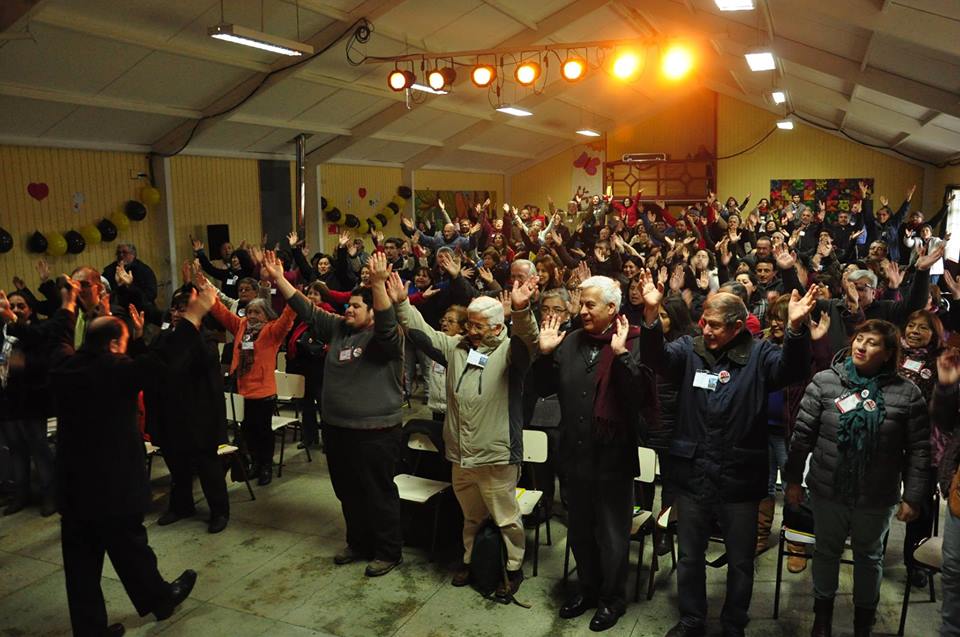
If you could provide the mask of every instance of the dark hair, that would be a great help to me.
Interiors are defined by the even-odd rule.
[[[242,248],[240,248],[235,250],[231,253],[230,258],[236,256],[240,264],[240,273],[241,278],[250,277],[253,275],[255,268],[252,258],[247,250]]]
[[[185,308],[189,303],[193,291],[197,289],[195,287],[192,283],[188,283],[177,290],[173,294],[170,307],[173,308]]]
[[[944,343],[944,330],[942,322],[939,317],[925,309],[913,311],[904,322],[903,327],[905,331],[907,325],[912,321],[916,319],[922,319],[926,320],[934,334],[930,344],[934,350],[938,350],[942,348]]]
[[[307,290],[309,292],[316,292],[322,295],[326,286],[323,282],[319,281],[314,281],[308,285]]]
[[[424,272],[431,282],[435,282],[436,278],[433,271],[430,267],[425,266],[421,266],[416,269],[415,276],[419,275]]]
[[[392,245],[398,249],[402,248],[403,242],[399,238],[395,238],[391,237],[384,240],[383,245]]]
[[[740,298],[743,302],[745,306],[749,303],[749,295],[746,287],[742,284],[734,280],[730,280],[721,285],[718,291],[732,293]]]
[[[746,275],[752,284],[756,287],[758,283],[757,279],[754,273],[748,270],[748,271],[742,273],[738,273],[733,277],[733,281],[735,281],[737,276],[741,274]]]
[[[762,263],[767,263],[771,265],[775,272],[777,268],[776,263],[774,258],[770,257],[756,257],[753,271],[756,272],[756,266]]]
[[[245,284],[251,286],[255,292],[257,291],[259,286],[259,282],[255,279],[251,277],[242,277],[237,283],[238,290],[241,284]]]
[[[891,357],[888,361],[885,367],[885,371],[893,371],[898,370],[902,353],[900,341],[900,331],[898,327],[892,323],[879,319],[870,319],[856,326],[851,337],[851,345],[859,334],[864,333],[874,333],[880,335],[885,350],[892,353]]]
[[[23,292],[19,290],[15,290],[7,294],[8,299],[16,296],[21,298],[26,306],[30,309],[31,313],[35,313],[36,309],[34,306],[34,301],[32,296]]]
[[[690,315],[688,307],[681,297],[671,296],[664,299],[662,303],[662,307],[664,311],[670,319],[670,330],[666,337],[667,340],[674,340],[682,336],[695,334],[697,330]]]
[[[368,309],[373,309],[373,295],[371,289],[360,286],[357,286],[351,292],[351,297],[359,296]]]
[[[97,353],[105,353],[109,351],[109,345],[111,341],[121,338],[127,327],[122,320],[113,316],[108,316],[96,319],[89,324],[86,331],[83,344],[81,349]]]

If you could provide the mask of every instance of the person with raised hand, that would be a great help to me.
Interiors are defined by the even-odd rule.
[[[565,477],[569,540],[578,568],[579,590],[560,607],[559,617],[570,620],[595,607],[590,629],[598,632],[613,627],[625,610],[631,524],[633,513],[633,477],[639,473],[636,432],[643,404],[655,406],[642,412],[647,426],[656,425],[656,391],[653,373],[644,363],[639,341],[640,328],[630,326],[626,317],[620,313],[622,292],[618,282],[604,276],[590,276],[578,284],[581,294],[579,315],[583,328],[562,332],[560,316],[546,316],[539,340],[540,356],[527,379],[541,396],[559,395],[561,414],[558,466]]]
[[[945,434],[947,445],[940,462],[938,473],[938,484],[944,499],[949,501],[943,528],[942,603],[942,618],[941,637],[954,637],[960,634],[960,516],[954,505],[957,495],[956,491],[958,487],[956,475],[960,466],[960,436],[955,432],[960,419],[960,351],[951,347],[943,351],[937,359],[937,382],[930,405],[930,424]]]
[[[321,397],[321,434],[333,488],[341,504],[346,526],[346,546],[333,557],[339,566],[361,560],[369,561],[364,574],[371,577],[385,575],[402,562],[402,535],[399,494],[393,481],[400,448],[402,413],[403,339],[399,331],[393,306],[384,289],[384,283],[390,272],[383,254],[375,251],[368,263],[371,287],[357,287],[352,292],[343,317],[321,310],[283,277],[283,270],[274,253],[267,251],[263,263],[290,307],[329,348],[324,365],[324,380]]]
[[[217,298],[212,287],[190,295],[183,317],[165,346],[136,357],[128,356],[128,344],[144,349],[131,339],[126,323],[114,316],[98,316],[87,325],[83,346],[74,350],[74,334],[79,298],[83,293],[81,282],[64,276],[62,290],[63,304],[52,319],[60,326],[58,347],[52,358],[50,385],[57,409],[58,422],[56,468],[58,508],[61,515],[61,541],[69,611],[74,635],[124,634],[122,624],[108,626],[106,608],[100,584],[104,554],[108,555],[136,610],[142,616],[152,612],[158,620],[167,619],[192,590],[198,574],[188,569],[172,582],[166,582],[157,568],[157,559],[149,545],[143,518],[151,503],[149,481],[145,469],[145,448],[137,420],[138,394],[167,371],[182,369],[190,350],[199,340],[198,326]]]
[[[663,290],[647,269],[640,275],[645,306],[641,348],[648,364],[678,385],[678,419],[669,451],[674,467],[679,546],[678,585],[681,620],[667,633],[668,637],[704,636],[707,609],[705,551],[715,523],[719,524],[728,555],[726,601],[720,617],[725,636],[744,635],[752,593],[759,502],[767,495],[768,459],[768,393],[804,379],[811,366],[810,334],[805,322],[816,302],[816,287],[802,296],[794,289],[788,305],[787,331],[782,348],[766,340],[754,340],[745,328],[747,309],[738,295],[722,292],[710,296],[704,304],[702,336],[687,336],[665,343],[658,321]]]
[[[522,565],[525,547],[525,534],[515,493],[523,457],[522,428],[522,380],[536,352],[538,330],[529,302],[537,289],[538,277],[530,276],[523,281],[514,280],[510,294],[512,334],[508,335],[502,302],[487,296],[474,297],[467,308],[466,334],[451,336],[433,329],[407,300],[405,288],[396,276],[390,274],[383,255],[370,258],[376,304],[385,298],[394,304],[400,324],[411,333],[426,339],[447,361],[447,408],[443,431],[446,458],[452,463],[453,488],[464,515],[463,539],[464,549],[463,562],[453,578],[453,586],[465,586],[469,581],[469,567],[475,535],[489,516],[501,530],[507,552],[507,581],[498,587],[496,594],[507,599],[517,592],[523,577]],[[389,288],[382,284],[389,277]]]

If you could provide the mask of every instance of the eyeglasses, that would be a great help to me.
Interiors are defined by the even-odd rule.
[[[541,314],[546,315],[550,314],[551,315],[555,315],[562,314],[566,312],[566,308],[554,308],[547,306],[541,306]]]
[[[490,330],[490,325],[486,324],[477,323],[472,321],[468,321],[465,327],[468,332],[484,332]]]

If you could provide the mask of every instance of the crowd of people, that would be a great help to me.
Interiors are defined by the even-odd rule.
[[[109,626],[98,582],[106,551],[139,612],[166,618],[189,593],[198,574],[188,571],[169,584],[161,578],[143,526],[150,486],[143,464],[145,436],[161,448],[171,474],[169,506],[158,522],[164,526],[194,515],[193,478],[198,477],[210,508],[209,532],[222,532],[230,520],[224,466],[216,451],[228,440],[223,391],[234,391],[245,401],[238,445],[261,488],[273,480],[278,352],[285,352],[286,371],[305,376],[301,447],[322,447],[346,526],[346,543],[333,559],[341,565],[363,560],[369,577],[383,576],[402,563],[401,507],[395,480],[404,432],[404,405],[422,387],[463,516],[463,558],[451,577],[454,587],[470,584],[474,539],[488,520],[500,529],[506,551],[505,575],[495,594],[509,600],[522,586],[526,538],[515,490],[523,480],[523,429],[540,429],[549,437],[548,461],[531,469],[544,495],[544,516],[563,503],[579,587],[557,610],[567,620],[593,610],[590,629],[607,630],[624,614],[639,445],[657,451],[662,483],[659,506],[677,520],[679,619],[667,637],[707,634],[706,547],[718,531],[727,552],[727,586],[721,621],[724,636],[743,635],[748,623],[756,556],[768,548],[780,475],[786,515],[817,526],[812,560],[814,636],[830,636],[841,554],[849,536],[854,558],[854,635],[869,636],[877,614],[886,539],[893,517],[906,523],[903,557],[912,586],[925,586],[925,572],[912,564],[913,547],[932,534],[937,490],[947,500],[960,455],[957,421],[960,354],[946,345],[960,323],[960,281],[944,263],[946,202],[931,218],[911,208],[912,188],[896,211],[862,184],[851,205],[801,199],[720,202],[713,194],[690,206],[577,191],[565,208],[479,204],[453,219],[438,201],[438,219],[402,219],[402,237],[372,233],[372,248],[344,231],[330,253],[312,253],[295,232],[282,245],[223,245],[212,260],[198,239],[169,306],[158,305],[156,278],[131,245],[118,246],[116,261],[99,270],[88,265],[54,278],[41,260],[38,296],[17,276],[11,293],[0,292],[0,433],[13,461],[14,492],[4,514],[15,514],[35,500],[44,516],[59,511],[71,620],[76,634],[123,634],[121,625]],[[960,519],[947,512],[943,547],[943,635],[960,635]],[[802,546],[794,546],[787,566],[794,573],[807,568]],[[56,454],[47,445],[46,422],[57,416]],[[31,486],[31,460],[40,483]]]

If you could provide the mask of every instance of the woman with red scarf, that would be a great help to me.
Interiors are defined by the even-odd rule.
[[[589,625],[596,632],[612,627],[625,610],[630,536],[633,507],[633,477],[639,473],[636,432],[642,404],[648,408],[643,412],[648,425],[656,421],[656,390],[653,372],[642,363],[639,348],[640,327],[631,327],[625,317],[619,314],[622,294],[619,283],[607,277],[593,276],[580,283],[582,329],[561,333],[558,318],[546,318],[540,337],[541,356],[528,379],[532,379],[540,396],[559,395],[561,408],[560,458],[558,464],[568,481],[568,538],[577,563],[581,589],[560,608],[560,618],[574,618],[593,608],[597,609]]]

